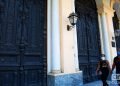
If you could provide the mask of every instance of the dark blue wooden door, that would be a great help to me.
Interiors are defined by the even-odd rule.
[[[44,0],[0,0],[0,86],[46,86],[46,1]]]
[[[84,71],[83,72],[83,77],[84,83],[86,83],[97,79],[97,77],[95,73],[97,64],[100,58],[100,45],[99,32],[97,16],[97,11],[96,7],[95,0],[76,0],[75,4],[76,8],[76,13],[78,14],[79,18],[78,22],[77,23],[77,36],[78,46],[78,50],[79,66],[80,70]]]
[[[117,16],[116,12],[114,12],[113,23],[114,28],[114,32],[116,32],[117,29],[118,31],[120,27],[119,26],[119,20]],[[119,49],[120,47],[120,35],[116,35],[115,37],[116,43],[116,48]],[[114,36],[113,39],[114,41]]]

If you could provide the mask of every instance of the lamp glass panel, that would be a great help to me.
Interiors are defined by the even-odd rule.
[[[75,25],[77,21],[77,17],[75,16],[74,16],[74,21]]]
[[[74,23],[74,17],[72,16],[70,17],[69,18],[71,24]]]

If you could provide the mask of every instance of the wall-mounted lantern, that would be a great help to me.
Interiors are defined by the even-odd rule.
[[[69,18],[70,23],[72,26],[67,25],[67,30],[70,31],[73,27],[74,29],[75,24],[76,25],[78,17],[76,13],[75,14],[74,12],[70,14],[68,18]]]

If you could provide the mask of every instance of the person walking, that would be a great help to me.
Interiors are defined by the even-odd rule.
[[[96,72],[96,74],[100,74],[102,83],[103,83],[103,86],[109,86],[107,82],[107,80],[109,73],[111,69],[110,68],[109,62],[105,59],[105,55],[103,56],[102,56],[100,61],[98,62],[98,66]]]
[[[117,56],[114,58],[112,68],[111,74],[112,73],[116,66],[116,74],[120,76],[120,48],[118,52],[117,51]],[[120,79],[119,78],[115,78],[117,79],[118,86],[120,86]]]

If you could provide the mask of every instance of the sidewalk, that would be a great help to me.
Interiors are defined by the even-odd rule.
[[[97,81],[93,82],[83,85],[84,86],[103,86],[101,81]],[[115,83],[117,82],[114,82],[108,81],[109,86],[119,86]]]
[[[98,80],[100,81],[96,81],[86,84],[82,85],[84,86],[103,86],[102,81]],[[116,80],[112,80],[111,78],[111,81],[107,81],[109,85],[110,86],[118,86],[117,83],[117,81]],[[116,70],[115,71],[114,69],[113,74],[116,74]]]

